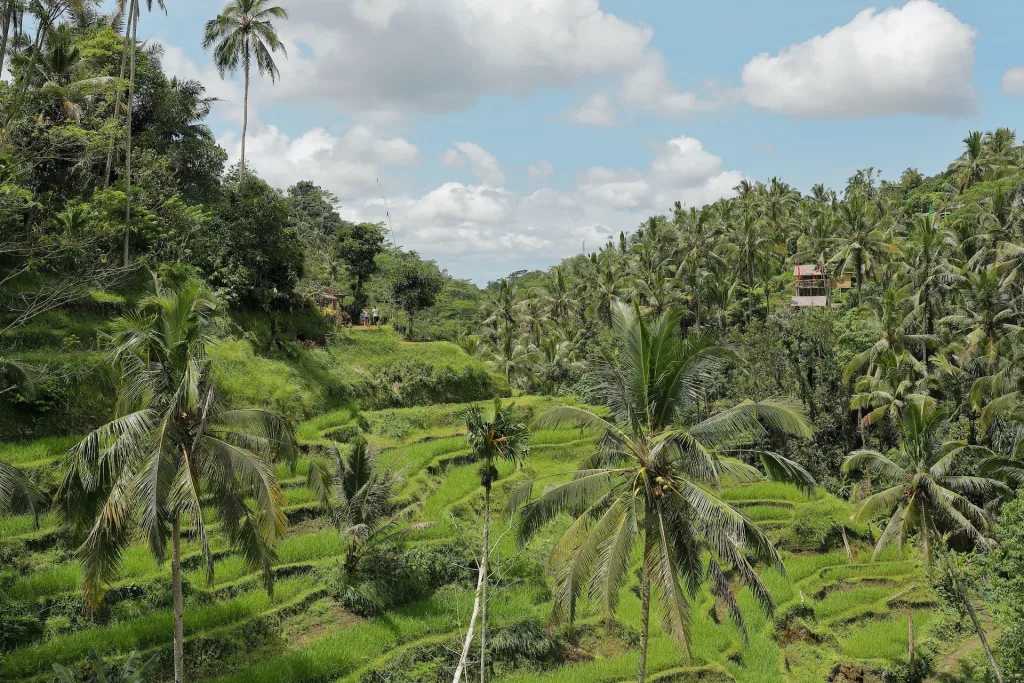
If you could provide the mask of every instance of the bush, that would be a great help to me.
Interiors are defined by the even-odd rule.
[[[383,548],[367,553],[360,561],[353,576],[348,578],[340,567],[336,576],[333,591],[337,599],[347,610],[364,617],[378,616],[390,609],[410,604],[428,597],[438,588],[457,583],[471,584],[472,577],[465,569],[474,563],[474,553],[465,542],[454,541],[443,545],[405,549]]]

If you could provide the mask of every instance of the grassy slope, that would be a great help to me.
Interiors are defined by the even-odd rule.
[[[782,618],[797,610],[782,641],[745,590],[740,596],[751,640],[746,646],[737,628],[719,616],[709,595],[698,595],[694,609],[694,660],[688,663],[674,644],[655,626],[649,668],[678,680],[699,676],[704,680],[771,681],[821,681],[837,662],[869,661],[882,668],[907,657],[907,616],[912,609],[919,640],[927,635],[932,597],[914,557],[902,561],[890,553],[872,564],[864,542],[856,543],[856,561],[850,565],[843,550],[810,551],[828,538],[821,530],[850,512],[846,504],[821,494],[809,499],[787,485],[759,484],[725,489],[723,495],[740,505],[784,546],[788,577],[766,574]],[[366,672],[403,668],[416,653],[440,645],[456,648],[472,598],[469,588],[446,588],[427,601],[391,613],[386,619],[359,620],[330,604],[322,589],[343,554],[338,539],[324,519],[306,516],[279,546],[280,579],[273,599],[266,598],[255,575],[215,537],[218,582],[215,589],[205,588],[199,569],[189,564],[190,599],[185,618],[190,657],[201,674],[224,683],[358,681]],[[125,596],[166,586],[167,568],[158,566],[141,546],[129,550],[118,583],[108,595],[103,624],[76,623],[66,606],[77,601],[78,566],[54,543],[24,541],[45,538],[56,521],[48,515],[37,532],[26,518],[8,519],[0,527],[0,544],[12,547],[22,569],[2,582],[8,599],[52,613],[46,637],[5,657],[5,673],[11,681],[44,675],[52,661],[77,664],[93,646],[117,654],[133,648],[165,653],[171,636],[166,608],[144,609]],[[445,405],[367,413],[364,420],[384,462],[407,468],[406,493],[424,499],[422,518],[436,523],[411,542],[432,542],[455,537],[476,538],[480,495],[476,466],[456,459],[467,451],[457,420],[463,406]],[[552,528],[524,553],[516,549],[504,525],[498,525],[495,561],[510,572],[493,592],[492,627],[529,618],[546,620],[551,603],[522,577],[538,578],[545,554],[558,530]],[[504,683],[538,683],[542,681],[625,681],[635,672],[636,654],[595,632],[580,648],[589,655],[551,672],[506,671],[494,680]],[[521,481],[532,477],[565,478],[587,451],[590,441],[575,429],[535,433],[531,455],[523,472],[503,466],[497,502]],[[342,408],[301,425],[300,438],[314,448],[336,430],[355,424],[352,411]],[[301,485],[305,462],[296,473],[281,470],[292,509],[316,507]],[[628,631],[637,623],[639,605],[631,592],[625,594],[618,617]],[[12,457],[35,463],[58,444],[19,449]],[[522,398],[516,402],[529,411],[542,410],[548,399]],[[198,548],[186,542],[185,558],[195,558]],[[593,616],[582,616],[583,623],[596,623]]]

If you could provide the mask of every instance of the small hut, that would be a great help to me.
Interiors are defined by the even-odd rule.
[[[795,291],[792,300],[792,306],[797,308],[814,307],[828,307],[831,301],[832,280],[822,264],[798,264],[794,267]]]

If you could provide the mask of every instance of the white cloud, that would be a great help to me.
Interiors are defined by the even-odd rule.
[[[554,172],[554,168],[552,164],[545,160],[540,160],[535,163],[530,165],[527,169],[527,173],[530,178],[537,179],[541,179],[550,175]]]
[[[315,128],[294,139],[273,125],[251,130],[247,140],[246,155],[247,164],[275,187],[286,188],[300,180],[311,180],[345,198],[376,189],[376,180],[382,167],[410,166],[421,162],[417,147],[403,138],[380,138],[367,126],[355,125],[340,137],[331,134],[322,128]],[[233,131],[218,140],[228,152],[230,163],[236,163],[240,156],[240,139]]]
[[[505,0],[499,3],[476,0],[305,0],[289,6],[290,20],[279,26],[291,57],[279,63],[283,77],[275,89],[258,88],[277,99],[331,100],[347,111],[359,109],[411,112],[443,112],[461,109],[487,93],[523,94],[545,87],[564,86],[592,76],[621,73],[633,68],[647,51],[653,32],[649,27],[624,20],[601,10],[599,0]]]
[[[623,82],[620,97],[624,104],[633,110],[648,111],[669,118],[685,118],[694,114],[716,110],[728,103],[728,98],[719,91],[717,84],[709,81],[706,85],[707,94],[703,97],[695,93],[682,90],[669,81],[666,71],[665,62],[660,53],[652,52],[639,67],[626,76]]]
[[[706,151],[700,141],[692,137],[680,136],[656,147],[656,157],[652,164],[652,171],[661,180],[685,185],[692,182],[711,177],[720,170],[722,163],[721,158]]]
[[[489,185],[500,185],[504,183],[505,177],[499,166],[497,159],[477,144],[470,142],[455,142],[453,147],[441,155],[440,162],[447,167],[460,167],[469,164],[473,174]]]
[[[596,93],[587,99],[582,105],[568,110],[565,115],[567,121],[575,124],[597,126],[614,126],[618,124],[618,113],[611,103],[608,93]]]
[[[243,91],[236,82],[222,79],[210,62],[201,67],[186,56],[184,50],[177,46],[165,43],[161,63],[167,76],[175,76],[181,80],[199,80],[206,89],[206,94],[219,100],[221,105],[217,107],[218,114],[240,125],[242,121],[243,109]],[[258,111],[250,101],[250,127],[258,123]]]
[[[483,282],[520,268],[546,267],[583,248],[594,250],[622,231],[630,232],[652,214],[667,213],[677,199],[687,206],[702,205],[732,194],[744,175],[736,171],[722,171],[722,159],[709,152],[695,139],[684,135],[653,146],[654,156],[648,169],[593,167],[578,174],[574,186],[564,189],[545,187],[524,195],[484,182],[473,184],[448,182],[422,195],[404,194],[388,201],[400,245],[437,260],[457,275]],[[380,220],[384,213],[379,198],[366,192],[362,197],[345,202],[346,217],[355,220]],[[455,148],[468,165],[468,157]]]
[[[742,71],[743,93],[750,104],[787,115],[810,118],[868,116],[907,113],[928,115],[963,116],[974,111],[976,93],[971,79],[976,31],[930,0],[911,0],[902,7],[883,10],[867,9],[859,13],[851,22],[802,43],[791,45],[774,56],[762,52],[748,63]]]
[[[1024,95],[1024,67],[1012,67],[1005,72],[1002,78],[1002,93],[1012,95]]]

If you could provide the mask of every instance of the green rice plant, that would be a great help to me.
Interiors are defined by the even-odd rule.
[[[814,605],[815,616],[820,620],[827,621],[876,604],[893,595],[893,588],[884,586],[870,586],[846,590],[842,590],[831,593]]]
[[[171,609],[152,611],[143,618],[92,629],[53,638],[44,643],[14,650],[5,657],[5,676],[22,677],[44,673],[49,669],[51,663],[71,664],[84,658],[90,650],[124,652],[147,649],[171,641],[173,633],[173,615]],[[308,582],[300,578],[279,581],[275,586],[275,594],[272,599],[261,589],[238,596],[225,603],[190,607],[186,612],[184,623],[186,637],[245,620],[285,603],[310,590]]]
[[[68,450],[79,441],[81,437],[52,437],[28,442],[0,444],[0,460],[23,469],[44,466],[62,461]]]
[[[7,596],[11,599],[17,601],[29,601],[48,596],[77,591],[81,583],[82,573],[81,565],[76,561],[71,561],[63,564],[40,567],[30,574],[19,577],[7,591]]]
[[[0,541],[20,536],[47,532],[56,528],[59,521],[55,513],[48,512],[39,516],[37,528],[35,516],[29,515],[20,515],[5,517],[0,517]]]
[[[819,488],[814,495],[809,496],[792,485],[780,482],[766,481],[725,488],[721,492],[721,496],[724,500],[732,502],[761,500],[770,501],[787,501],[797,503],[804,503],[825,495]]]
[[[348,405],[324,414],[302,423],[297,428],[295,433],[300,442],[316,442],[321,440],[325,431],[348,425],[354,425],[356,421],[356,411]]]
[[[845,655],[856,659],[873,660],[903,661],[908,655],[908,617],[903,615],[893,618],[865,623],[844,638],[842,644],[842,651]],[[925,627],[934,617],[932,613],[920,611],[914,613],[914,629],[917,634],[922,633]]]
[[[325,558],[343,554],[343,548],[338,531],[334,529],[328,529],[323,531],[287,538],[279,543],[276,548],[279,564],[290,564]]]
[[[791,519],[793,516],[792,508],[787,506],[774,504],[760,504],[743,506],[739,509],[747,518],[755,522],[787,520]]]

